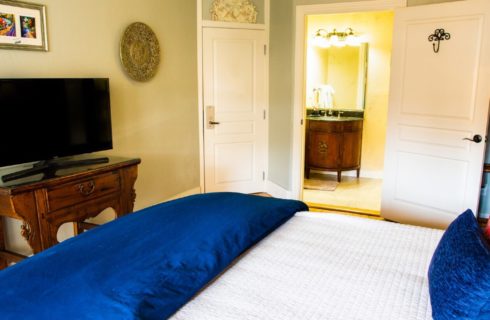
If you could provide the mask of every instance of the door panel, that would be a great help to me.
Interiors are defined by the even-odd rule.
[[[485,137],[490,93],[490,53],[489,49],[490,1],[470,0],[406,8],[395,11],[395,21],[385,162],[385,169],[381,213],[385,218],[396,221],[444,228],[460,213],[467,208],[477,211],[485,143],[474,143],[464,139],[479,134]],[[439,42],[432,42],[427,38],[438,29],[442,29],[451,36]],[[439,51],[435,53],[433,45],[439,45]]]
[[[266,105],[266,76],[264,47],[265,43],[265,32],[260,30],[227,29],[203,28],[203,97],[206,121],[204,135],[205,171],[205,192],[222,191],[255,192],[264,190],[264,176],[266,169],[266,142],[267,136],[265,115]],[[215,121],[211,126],[208,121]]]
[[[246,39],[232,38],[230,39],[213,39],[213,51],[214,55],[213,60],[214,72],[213,86],[214,104],[220,106],[219,113],[253,112],[255,106],[254,101],[255,96],[254,92],[255,82],[254,76],[256,60],[255,53],[257,43],[252,39]],[[205,30],[205,34],[210,32]]]
[[[479,60],[483,22],[483,16],[471,17],[463,17],[459,15],[451,18],[426,20],[408,23],[406,27],[406,48],[405,52],[406,60],[404,67],[404,82],[401,92],[408,93],[401,100],[402,114],[409,116],[433,116],[439,121],[453,118],[471,120],[474,114]],[[450,34],[451,39],[441,41],[438,54],[433,52],[432,45],[427,39],[428,35],[442,27]],[[461,105],[468,105],[465,109]]]
[[[441,158],[424,154],[405,153],[401,152],[398,155],[398,167],[396,173],[397,178],[395,188],[395,199],[408,205],[428,207],[451,213],[456,208],[461,208],[464,203],[465,187],[467,182],[468,172],[468,163],[464,161],[452,160],[448,159],[441,163]],[[438,187],[435,189],[431,181],[437,181]]]
[[[215,171],[214,183],[220,185],[220,184],[239,183],[253,180],[254,164],[255,153],[253,143],[224,143],[222,144],[215,144],[215,148],[214,152],[215,158]]]

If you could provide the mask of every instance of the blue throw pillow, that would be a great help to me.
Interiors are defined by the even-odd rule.
[[[443,235],[435,251],[430,264],[428,273],[429,281],[430,298],[432,307],[432,315],[435,320],[444,319],[490,319],[490,246],[485,239],[476,219],[471,210],[467,210],[453,221]]]

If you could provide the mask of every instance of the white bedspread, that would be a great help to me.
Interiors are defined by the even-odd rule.
[[[427,274],[428,267],[433,252],[443,231],[341,215],[304,212],[298,214],[251,250],[226,272],[173,316],[172,320],[243,319],[321,319],[344,320],[354,319],[365,320],[402,320],[431,319]]]

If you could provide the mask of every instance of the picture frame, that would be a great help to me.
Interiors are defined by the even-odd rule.
[[[46,6],[44,5],[20,1],[0,0],[0,49],[16,49],[27,50],[48,51],[47,31],[46,22]]]

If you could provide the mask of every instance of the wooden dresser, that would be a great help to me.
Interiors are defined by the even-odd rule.
[[[360,173],[363,120],[354,118],[340,118],[336,120],[317,120],[307,119],[306,126],[306,137],[305,176],[309,179],[309,174],[311,169],[337,172],[337,181],[341,182],[341,171],[356,170],[358,179]]]
[[[73,222],[75,235],[93,226],[85,222],[85,219],[93,217],[109,207],[114,209],[117,217],[132,212],[136,195],[133,187],[137,177],[137,169],[140,159],[132,159],[116,157],[110,157],[107,163],[82,166],[63,169],[59,169],[48,176],[42,174],[5,183],[0,182],[0,269],[5,268],[9,263],[20,261],[25,256],[6,250],[3,217],[9,217],[23,221],[19,232],[32,249],[33,253],[37,253],[58,243],[57,238],[58,228],[64,223]],[[8,172],[0,171],[0,176]]]

